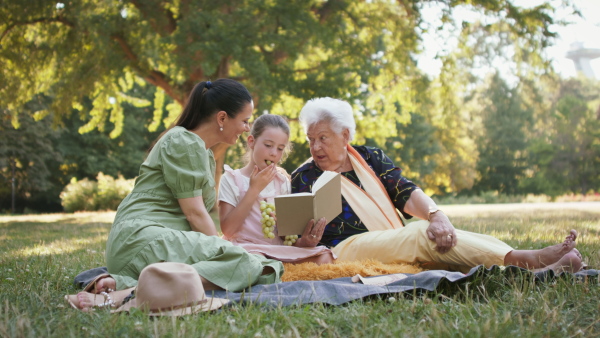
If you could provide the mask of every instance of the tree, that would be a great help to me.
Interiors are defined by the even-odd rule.
[[[436,191],[436,170],[438,166],[435,160],[435,155],[439,153],[441,149],[439,142],[435,137],[436,131],[434,127],[426,120],[424,116],[415,113],[411,113],[411,121],[407,124],[397,124],[397,128],[400,134],[397,137],[389,138],[382,147],[388,157],[390,157],[394,164],[403,170],[402,174],[406,177],[425,189],[428,194],[434,194],[440,191]],[[371,140],[367,140],[367,145],[377,146],[377,144]]]
[[[525,107],[520,97],[518,88],[510,89],[498,74],[494,74],[490,79],[486,90],[475,98],[479,103],[479,116],[482,126],[480,133],[476,137],[479,159],[477,165],[479,176],[474,188],[477,192],[490,191],[496,191],[507,194],[516,194],[519,190],[519,181],[524,173],[528,166],[526,152],[527,147],[526,130],[530,130],[532,123],[532,112]]]
[[[145,158],[149,146],[165,128],[160,128],[155,132],[148,132],[148,126],[152,121],[150,107],[136,107],[124,103],[125,121],[122,133],[114,139],[109,136],[112,131],[109,127],[104,131],[94,130],[81,135],[77,130],[86,123],[78,113],[63,119],[63,126],[59,128],[52,128],[52,117],[48,116],[36,122],[30,113],[19,114],[19,129],[13,129],[9,115],[3,113],[0,128],[0,209],[10,209],[14,212],[26,209],[42,212],[57,211],[62,210],[59,195],[63,188],[73,177],[80,180],[86,178],[95,180],[99,172],[115,177],[122,175],[129,179],[138,176],[140,164]],[[148,93],[149,86],[136,86],[132,92],[141,97],[152,96],[154,90]],[[40,110],[47,106],[49,98],[39,97],[36,104],[30,103],[28,109]],[[150,106],[151,102],[147,101],[145,106]],[[10,188],[14,184],[13,192]]]
[[[202,80],[230,77],[244,82],[252,91],[258,111],[280,112],[294,122],[303,101],[316,96],[328,96],[344,98],[353,103],[357,112],[358,141],[371,137],[379,144],[397,135],[396,123],[407,123],[410,118],[409,112],[422,112],[419,88],[425,77],[417,68],[414,56],[420,51],[419,38],[428,29],[445,29],[453,25],[463,30],[464,38],[458,48],[475,56],[490,53],[486,46],[511,46],[515,52],[512,58],[519,69],[548,69],[543,59],[541,52],[552,40],[552,6],[545,4],[529,9],[516,7],[508,0],[438,1],[443,14],[439,27],[427,27],[421,15],[426,1],[280,0],[241,0],[237,1],[179,0],[66,1],[62,2],[7,0],[0,9],[1,72],[0,107],[7,108],[16,127],[20,108],[37,94],[43,93],[53,98],[51,106],[39,115],[52,113],[58,124],[74,109],[86,114],[89,120],[79,131],[86,132],[95,128],[102,129],[108,121],[115,125],[111,135],[115,137],[124,129],[124,102],[136,103],[136,98],[125,94],[141,79],[155,87],[154,127],[170,124],[178,113],[193,85]],[[441,172],[438,185],[456,189],[470,184],[468,178],[474,162],[460,152],[467,142],[462,135],[445,134],[442,143],[449,156],[442,168],[467,168],[453,172]],[[481,14],[482,20],[472,23],[454,21],[452,14],[458,7]],[[443,109],[434,122],[460,126],[452,112]],[[214,150],[220,168],[226,147],[219,145]],[[450,81],[440,81],[441,92],[451,93]],[[469,43],[467,36],[480,35],[476,43]],[[93,106],[88,110],[83,103],[89,97]],[[456,63],[447,62],[451,72]],[[404,107],[399,114],[397,105]]]
[[[554,134],[551,139],[553,150],[552,158],[548,164],[547,178],[552,179],[560,184],[564,192],[569,192],[585,194],[598,188],[600,180],[600,87],[597,82],[584,79],[571,79],[561,83],[560,94],[554,113]]]
[[[164,129],[162,125],[153,132],[147,131],[152,122],[152,102],[146,99],[152,99],[154,89],[147,85],[143,86],[136,85],[128,94],[134,94],[139,97],[138,108],[126,102],[123,106],[124,117],[123,130],[117,137],[110,137],[114,129],[109,126],[104,130],[94,130],[81,134],[77,131],[87,122],[78,114],[74,114],[63,120],[63,127],[59,128],[60,136],[53,145],[62,155],[61,172],[65,179],[64,186],[68,183],[71,177],[81,178],[95,179],[99,171],[114,177],[121,175],[128,179],[136,177],[139,173],[140,165],[145,159],[147,151],[152,143]],[[89,100],[83,105],[92,105]],[[145,107],[139,107],[145,100]]]
[[[52,196],[58,197],[62,186],[50,179],[56,172],[61,159],[60,153],[53,148],[52,143],[58,137],[58,132],[52,129],[49,119],[36,122],[30,114],[23,114],[19,117],[20,129],[16,131],[11,124],[11,118],[3,111],[0,117],[0,178],[0,210],[9,206],[12,213],[23,209],[25,205],[24,201],[31,199],[32,195],[37,196],[36,200],[38,204],[45,205],[56,203]]]

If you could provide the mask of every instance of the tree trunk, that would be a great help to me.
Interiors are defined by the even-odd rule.
[[[16,209],[15,205],[16,193],[16,189],[15,185],[16,179],[16,164],[14,159],[9,159],[12,171],[11,186],[11,213],[15,215]]]

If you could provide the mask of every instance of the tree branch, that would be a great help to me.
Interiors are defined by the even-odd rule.
[[[214,75],[213,75],[215,80],[219,78],[223,78],[228,77],[230,68],[230,64],[229,63],[231,59],[231,56],[222,56],[217,69]]]
[[[296,73],[305,73],[317,70],[321,68],[320,64],[319,66],[311,67],[312,68],[299,69],[293,71]]]
[[[165,93],[182,105],[184,104],[185,98],[185,94],[182,93],[180,89],[171,85],[169,77],[165,74],[156,70],[146,69],[140,65],[139,59],[127,42],[123,36],[116,34],[112,34],[111,38],[117,42],[128,59],[130,60],[132,68],[149,83],[163,89]]]
[[[0,36],[0,43],[4,37],[13,29],[17,26],[25,25],[29,25],[39,23],[45,23],[58,22],[70,27],[75,27],[75,24],[64,18],[60,17],[54,17],[50,18],[41,18],[35,19],[28,21],[16,22],[9,25]]]
[[[314,9],[319,18],[319,22],[322,23],[326,22],[336,11],[342,10],[347,7],[347,3],[339,0],[331,0],[327,2],[319,9]]]
[[[131,0],[131,3],[139,10],[156,32],[162,36],[167,36],[171,34],[176,30],[177,26],[177,22],[172,11],[165,8],[161,8],[158,10],[155,8],[148,9],[148,5],[144,1],[136,0]],[[156,19],[156,14],[161,12],[163,16]]]

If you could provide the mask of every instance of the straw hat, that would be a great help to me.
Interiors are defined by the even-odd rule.
[[[198,272],[188,264],[168,262],[150,264],[142,270],[138,280],[138,285],[135,291],[135,298],[131,300],[112,312],[128,311],[134,307],[148,312],[150,316],[178,316],[217,309],[230,301],[226,299],[206,297],[204,289]]]

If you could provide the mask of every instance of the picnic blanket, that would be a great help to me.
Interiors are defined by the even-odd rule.
[[[322,303],[332,305],[339,305],[358,299],[379,295],[383,296],[404,293],[410,293],[439,292],[451,297],[454,293],[470,284],[483,284],[487,282],[497,282],[507,278],[515,280],[535,280],[540,282],[549,283],[559,278],[567,278],[581,282],[593,279],[596,286],[600,281],[600,270],[583,270],[574,274],[564,273],[557,275],[551,270],[539,273],[534,273],[528,270],[513,266],[503,267],[493,266],[488,269],[481,265],[471,269],[468,273],[454,272],[443,270],[429,270],[414,274],[396,274],[362,278],[358,276],[316,281],[296,281],[265,285],[256,285],[241,292],[213,291],[213,297],[226,298],[235,303],[250,303],[271,306],[286,306],[316,303]],[[106,268],[96,268],[77,275],[74,282],[76,286],[83,287],[100,274],[107,272]]]

